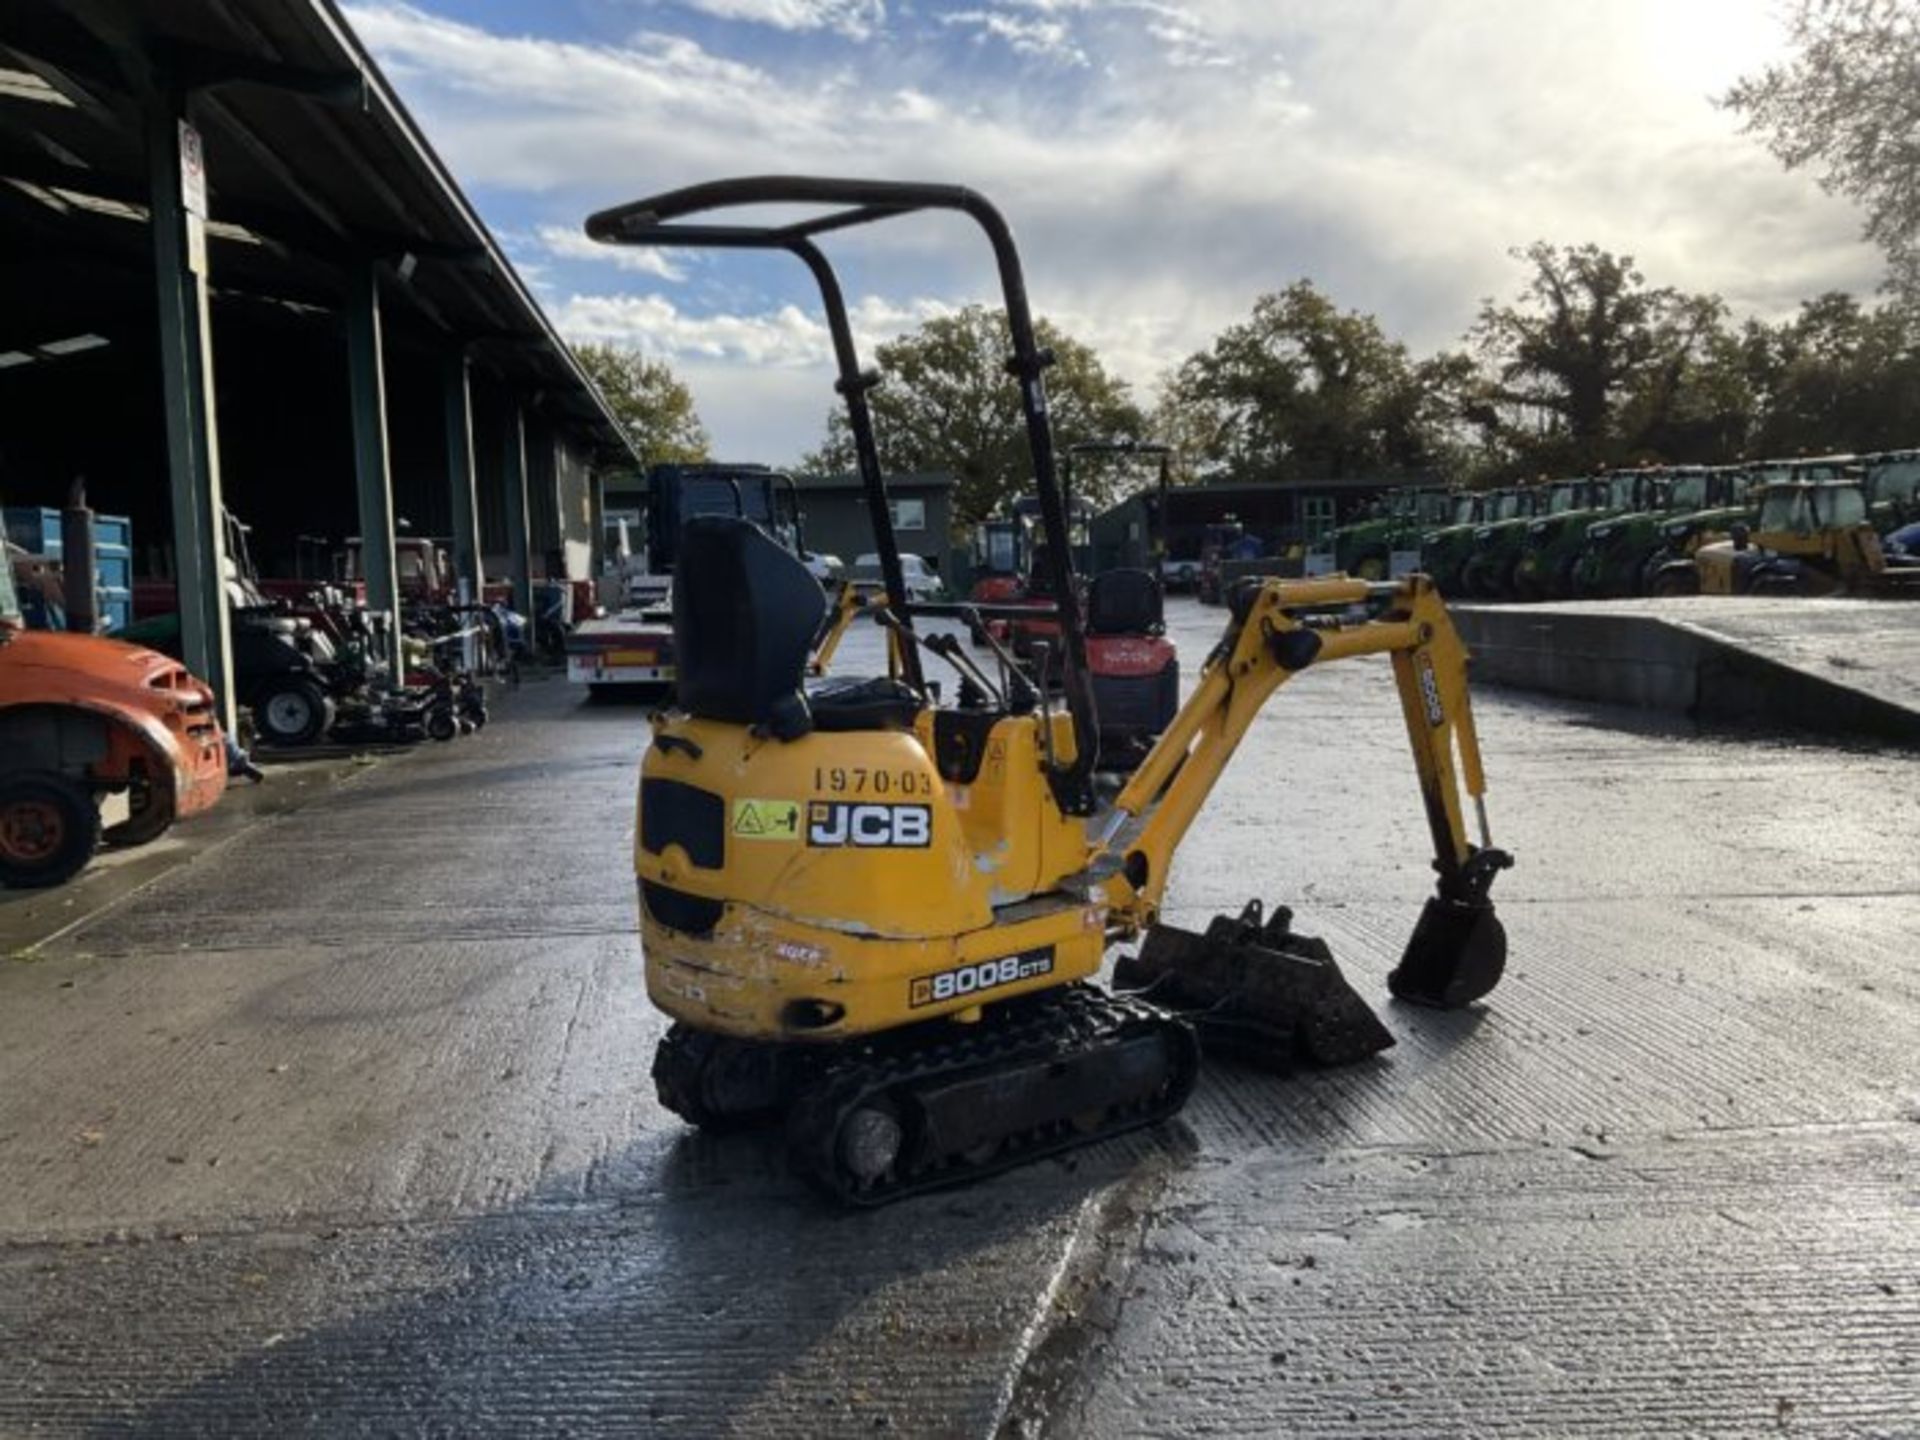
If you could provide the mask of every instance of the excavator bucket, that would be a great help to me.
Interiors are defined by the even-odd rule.
[[[1261,903],[1253,900],[1239,917],[1217,916],[1203,935],[1159,923],[1150,928],[1138,954],[1117,962],[1114,984],[1188,1014],[1207,1050],[1263,1068],[1285,1071],[1301,1060],[1317,1065],[1349,1064],[1392,1046],[1395,1040],[1343,976],[1324,941],[1291,932],[1291,911],[1279,906],[1263,924]]]
[[[1388,978],[1389,989],[1398,999],[1437,1008],[1457,1008],[1483,997],[1495,987],[1503,973],[1507,949],[1505,930],[1490,901],[1436,895],[1427,901],[1400,962]]]
[[[1506,932],[1487,896],[1497,874],[1513,865],[1511,854],[1489,846],[1475,847],[1458,867],[1436,866],[1443,872],[1437,893],[1427,901],[1399,964],[1389,976],[1389,989],[1400,1000],[1437,1008],[1457,1008],[1484,997],[1502,977],[1507,951]]]

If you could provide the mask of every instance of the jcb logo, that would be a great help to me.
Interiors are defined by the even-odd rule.
[[[816,801],[809,804],[807,840],[810,846],[823,847],[852,846],[862,848],[927,848],[931,842],[931,808],[924,805],[898,805]]]

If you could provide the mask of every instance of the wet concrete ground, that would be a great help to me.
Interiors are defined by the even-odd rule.
[[[1416,791],[1385,666],[1367,661],[1302,676],[1266,711],[1178,863],[1170,899],[1185,924],[1258,895],[1295,904],[1401,1040],[1366,1066],[1287,1078],[1213,1069],[1179,1125],[875,1214],[834,1214],[789,1180],[769,1139],[692,1136],[655,1105],[645,1070],[661,1024],[640,993],[628,854],[641,709],[584,703],[559,681],[525,686],[484,734],[372,767],[0,967],[0,1433],[1231,1434],[1920,1434],[1920,853],[1913,840],[1920,757],[1654,727],[1639,717],[1482,692],[1496,838],[1521,857],[1496,890],[1514,949],[1508,979],[1478,1012],[1445,1017],[1386,1004],[1384,982],[1428,885]],[[1220,614],[1180,603],[1174,626],[1190,664],[1205,651]]]

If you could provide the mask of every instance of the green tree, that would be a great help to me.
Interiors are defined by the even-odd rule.
[[[1799,316],[1768,331],[1764,360],[1766,399],[1752,447],[1756,453],[1787,455],[1847,450],[1866,451],[1911,445],[1920,433],[1920,336],[1899,309],[1885,306],[1869,310],[1853,297],[1836,291],[1803,303]]]
[[[1889,263],[1888,285],[1910,309],[1920,310],[1920,10],[1909,0],[1795,0],[1788,18],[1794,58],[1741,80],[1722,99],[1723,104],[1744,116],[1747,131],[1765,133],[1771,151],[1789,168],[1819,166],[1822,187],[1860,203],[1866,212],[1865,237],[1885,250]]]
[[[1617,256],[1591,245],[1560,247],[1541,241],[1510,253],[1533,267],[1519,302],[1501,306],[1486,300],[1468,338],[1482,365],[1481,382],[1471,401],[1471,417],[1492,442],[1512,452],[1524,469],[1580,467],[1600,461],[1611,437],[1614,410],[1624,390],[1655,354],[1653,328],[1671,292],[1650,289],[1630,256]]]
[[[1476,430],[1498,476],[1565,473],[1639,460],[1709,459],[1718,447],[1738,443],[1751,421],[1754,399],[1743,391],[1724,303],[1717,297],[1650,286],[1631,258],[1588,245],[1561,247],[1542,241],[1512,253],[1532,267],[1518,300],[1503,305],[1487,300],[1467,338],[1479,368],[1472,378],[1456,385],[1451,399],[1458,417]]]
[[[1626,379],[1603,456],[1607,462],[1709,463],[1740,455],[1749,439],[1760,402],[1741,337],[1728,328],[1728,309],[1718,296],[1664,292],[1649,329],[1650,345],[1645,363]]]
[[[590,343],[573,347],[576,358],[607,401],[615,417],[645,464],[698,462],[708,459],[710,439],[698,416],[691,392],[666,363],[650,359],[634,348],[612,344]]]
[[[1181,363],[1165,390],[1163,430],[1179,437],[1195,465],[1249,481],[1341,476],[1424,469],[1438,458],[1438,441],[1428,389],[1404,346],[1387,338],[1374,316],[1342,311],[1307,280],[1256,300],[1250,319],[1224,329],[1211,346]]]
[[[939,470],[955,475],[954,514],[959,524],[977,523],[1032,487],[1032,465],[1017,386],[1005,367],[1011,346],[1004,311],[976,304],[929,320],[914,331],[877,347],[876,360],[885,381],[869,394],[881,466],[888,473]],[[1038,341],[1055,355],[1045,377],[1057,454],[1078,440],[1143,437],[1147,425],[1125,382],[1110,374],[1091,349],[1042,319],[1035,322]],[[852,471],[856,462],[844,412],[837,407],[829,415],[826,442],[803,464],[820,471]],[[1089,489],[1112,484],[1118,467],[1089,467]]]

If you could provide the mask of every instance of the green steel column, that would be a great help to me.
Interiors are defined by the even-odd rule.
[[[204,186],[198,138],[187,123],[184,102],[178,94],[159,94],[148,99],[145,118],[160,345],[160,363],[170,479],[174,563],[184,660],[190,670],[213,686],[226,730],[235,728],[231,637],[224,580],[225,543],[207,292]],[[187,166],[201,181],[190,191],[183,175],[183,150]]]
[[[531,621],[534,615],[529,554],[529,506],[524,409],[518,399],[512,399],[506,429],[505,478],[509,562],[514,608]]]
[[[610,558],[607,552],[605,538],[604,471],[596,465],[588,469],[589,503],[589,543],[590,549],[589,574],[595,580],[597,589],[599,580],[608,571]]]
[[[388,648],[383,658],[392,664],[398,660],[399,604],[396,577],[393,507],[389,467],[378,276],[372,263],[355,264],[349,277],[346,323],[351,418],[361,544],[361,568],[370,612],[388,616]],[[402,678],[396,662],[395,680]]]
[[[448,357],[443,370],[443,383],[452,526],[452,554],[455,581],[466,581],[472,604],[482,602],[483,575],[472,436],[472,415],[469,364],[464,354],[456,352]]]

